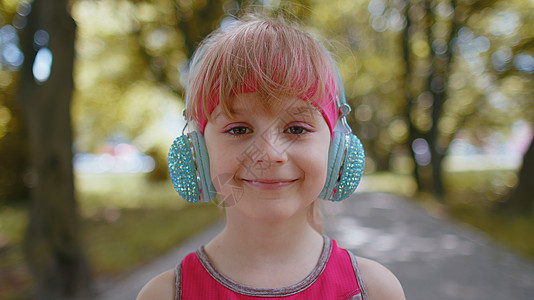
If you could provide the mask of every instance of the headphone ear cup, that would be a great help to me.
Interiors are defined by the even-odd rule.
[[[353,133],[347,134],[340,132],[335,132],[330,147],[327,178],[325,185],[319,197],[326,200],[337,201],[343,200],[351,196],[359,184],[363,174],[365,157],[363,147],[359,139]]]
[[[333,196],[332,201],[340,201],[349,197],[353,194],[359,184],[363,174],[365,159],[365,155],[363,147],[360,140],[353,134],[351,133],[346,136],[346,151],[343,159],[344,161],[340,175],[339,184]]]
[[[207,202],[211,200],[217,195],[211,179],[210,172],[209,159],[203,137],[199,132],[193,131],[187,135],[183,135],[175,139],[169,150],[168,159],[168,167],[171,180],[175,189],[184,200],[191,203]]]
[[[337,184],[337,181],[339,177],[339,171],[342,165],[343,154],[344,150],[345,138],[346,134],[338,131],[334,131],[332,139],[330,143],[329,152],[327,172],[326,180],[323,189],[319,195],[319,198],[326,200],[330,200]]]

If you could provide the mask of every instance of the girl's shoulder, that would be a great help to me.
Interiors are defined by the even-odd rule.
[[[139,293],[136,299],[139,300],[163,300],[168,299],[172,300],[174,295],[174,287],[175,273],[173,268],[160,274],[149,281],[142,289]]]
[[[356,258],[361,274],[364,283],[370,300],[404,300],[405,297],[403,289],[399,281],[392,272],[378,262],[368,259],[360,257],[356,257]]]

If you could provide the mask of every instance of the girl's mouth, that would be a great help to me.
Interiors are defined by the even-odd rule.
[[[243,179],[244,182],[253,187],[261,189],[270,190],[274,190],[283,188],[291,185],[298,180],[294,179]]]

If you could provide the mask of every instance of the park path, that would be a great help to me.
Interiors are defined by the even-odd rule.
[[[448,220],[431,216],[418,206],[407,199],[395,195],[380,193],[356,193],[351,198],[339,203],[325,203],[324,207],[327,220],[325,228],[328,235],[337,240],[341,246],[352,251],[357,255],[374,259],[388,267],[400,279],[408,300],[475,300],[508,299],[521,300],[534,299],[534,262],[520,256],[499,245],[480,232],[464,225],[456,224]],[[120,281],[99,287],[105,291],[100,294],[99,300],[126,300],[134,299],[141,288],[149,279],[163,271],[171,268],[187,254],[206,242],[222,228],[222,224],[216,224],[204,232],[192,238],[167,254]]]

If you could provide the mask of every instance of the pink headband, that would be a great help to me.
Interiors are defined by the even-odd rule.
[[[309,101],[312,105],[319,109],[329,128],[331,136],[333,135],[333,131],[337,121],[338,113],[336,98],[336,90],[334,81],[331,76],[329,76],[323,97],[316,102]],[[205,117],[202,106],[199,106],[198,123],[199,129],[203,135],[208,120]],[[219,98],[217,95],[213,95],[210,99],[208,107],[208,115],[210,115],[219,103]],[[316,86],[313,86],[304,94],[299,97],[303,100],[309,100],[316,90]],[[257,87],[247,84],[241,93],[249,93],[257,91]]]

